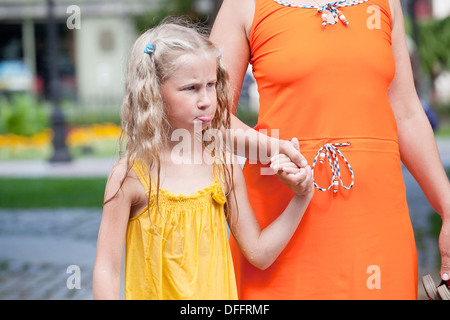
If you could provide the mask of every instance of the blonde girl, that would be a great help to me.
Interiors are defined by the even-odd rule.
[[[228,243],[227,222],[243,253],[252,264],[263,269],[270,266],[286,245],[297,227],[312,196],[312,180],[310,167],[295,173],[291,171],[291,179],[310,188],[310,192],[300,195],[295,194],[283,213],[262,230],[250,206],[241,169],[238,162],[222,161],[229,158],[221,148],[209,148],[212,139],[202,139],[202,135],[209,129],[225,130],[230,126],[229,108],[230,104],[227,87],[227,75],[220,59],[220,51],[208,39],[207,35],[191,26],[184,26],[177,23],[166,22],[143,33],[134,44],[129,59],[125,94],[122,107],[123,136],[126,140],[126,152],[111,171],[106,187],[103,214],[98,237],[96,262],[94,269],[94,299],[120,299],[120,280],[123,249],[125,245],[125,299],[236,299],[237,295],[233,264]],[[279,165],[288,171],[295,166],[281,155]]]

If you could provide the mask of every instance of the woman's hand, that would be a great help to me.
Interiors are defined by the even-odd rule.
[[[308,166],[306,161],[299,151],[299,144],[297,139],[293,138],[290,143],[292,148],[288,148],[293,156],[303,165],[303,167],[299,167],[289,156],[281,152],[281,146],[280,149],[280,153],[272,157],[270,166],[278,176],[281,182],[286,185],[296,194],[300,196],[306,195],[312,192],[314,189],[312,173],[310,166]]]
[[[300,153],[300,149],[298,139],[294,137],[291,141],[283,140],[279,140],[279,154],[284,154],[295,164],[300,168],[304,168],[308,165],[307,161],[304,156]]]
[[[439,238],[439,246],[441,254],[441,266],[440,275],[443,280],[448,281],[450,278],[450,218],[446,218],[442,217],[442,226]]]

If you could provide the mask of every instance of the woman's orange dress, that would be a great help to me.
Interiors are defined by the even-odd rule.
[[[251,62],[260,93],[260,108],[257,129],[267,129],[269,134],[278,134],[281,139],[299,138],[302,153],[312,165],[319,150],[328,144],[331,166],[326,155],[322,164],[317,160],[314,169],[314,178],[319,187],[326,189],[332,182],[333,153],[338,161],[341,182],[337,192],[316,190],[311,203],[290,243],[271,267],[262,271],[250,265],[241,254],[234,239],[230,239],[237,276],[240,299],[417,299],[417,260],[415,242],[407,205],[399,151],[396,122],[388,97],[388,89],[395,72],[395,65],[391,49],[391,18],[388,0],[369,0],[363,3],[338,9],[349,22],[347,26],[340,22],[323,27],[320,13],[315,9],[291,7],[269,0],[255,0],[255,14],[250,34]],[[246,163],[244,169],[250,200],[261,226],[265,227],[279,215],[291,199],[293,193],[279,181],[277,175],[261,175],[261,168],[268,165]],[[346,189],[353,181],[344,156],[354,172],[354,187]],[[333,145],[349,142],[349,146]]]

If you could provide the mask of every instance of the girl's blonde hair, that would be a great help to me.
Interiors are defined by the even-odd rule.
[[[161,93],[161,87],[179,66],[181,59],[179,57],[188,54],[211,54],[217,58],[217,80],[216,84],[217,100],[217,109],[209,128],[222,130],[230,127],[230,97],[228,87],[228,75],[221,60],[221,52],[209,39],[206,30],[181,19],[168,18],[158,26],[143,33],[135,42],[130,52],[127,69],[126,82],[121,114],[122,120],[122,132],[119,143],[121,157],[126,157],[127,167],[127,174],[133,165],[134,161],[138,159],[146,165],[149,173],[154,169],[157,173],[157,196],[159,191],[160,153],[169,143],[171,129],[167,119],[166,111]],[[222,168],[226,174],[227,189],[231,191],[232,183],[232,175],[222,161]],[[151,52],[144,52],[148,43],[153,46]],[[221,155],[214,155],[225,159],[225,153]],[[126,141],[126,148],[124,153],[122,149]]]

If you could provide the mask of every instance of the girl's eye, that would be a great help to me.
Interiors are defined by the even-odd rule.
[[[208,82],[207,87],[215,87],[216,83],[212,82],[210,83],[209,84]]]
[[[185,88],[184,89],[184,90],[189,91],[193,90],[196,88],[194,86],[190,86]]]

